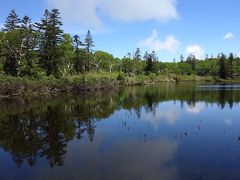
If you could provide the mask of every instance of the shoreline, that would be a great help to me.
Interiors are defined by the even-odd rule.
[[[173,75],[165,76],[167,75],[151,76],[144,76],[146,75],[138,76],[132,76],[134,77],[125,76],[119,80],[116,74],[110,76],[107,74],[86,74],[72,77],[68,77],[57,79],[52,77],[41,79],[34,79],[24,78],[5,76],[0,76],[0,99],[5,98],[12,98],[30,96],[49,95],[53,96],[57,94],[64,93],[84,93],[97,91],[101,91],[113,89],[121,87],[133,86],[150,85],[155,85],[165,83],[240,83],[240,79],[228,79],[226,80],[212,77],[194,76],[181,76]]]

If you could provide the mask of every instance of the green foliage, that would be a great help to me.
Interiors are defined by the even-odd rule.
[[[117,64],[116,59],[114,59],[113,55],[106,52],[100,51],[96,51],[94,54],[94,58],[92,62],[91,63],[96,69],[96,71],[101,71],[99,70],[105,71],[111,73],[112,73],[113,70],[116,70],[116,66]]]
[[[130,76],[131,75],[133,75],[134,67],[134,61],[129,58],[123,58],[121,61],[121,70],[126,74]]]
[[[60,46],[60,52],[62,53],[61,58],[62,59],[61,61],[62,63],[60,67],[60,71],[63,77],[64,76],[69,75],[73,73],[73,64],[74,64],[72,60],[74,56],[73,46],[72,45],[73,41],[70,35],[68,34],[63,34],[63,40]]]
[[[87,53],[91,53],[92,51],[92,47],[94,47],[94,45],[91,33],[88,29],[85,40],[85,45],[84,43],[85,47]]]
[[[18,17],[18,16],[15,11],[16,10],[11,10],[10,14],[9,15],[6,19],[6,21],[4,25],[5,27],[4,26],[3,31],[8,32],[6,31],[11,31],[15,30],[19,28],[19,25],[21,21]]]
[[[178,64],[178,73],[182,75],[191,75],[193,73],[191,65],[188,63],[186,63],[182,62]]]
[[[39,67],[37,63],[35,63],[30,66],[29,65],[27,62],[27,60],[23,59],[22,60],[18,69],[19,76],[22,77],[26,77],[34,79],[41,79],[45,77],[46,77],[46,75],[45,71],[44,71]]]
[[[85,67],[87,71],[90,71],[91,64],[92,58],[92,50],[93,52],[92,47],[93,49],[94,45],[91,33],[88,29],[85,40],[85,45],[84,43],[85,47],[85,51],[87,56],[87,62],[85,63]]]
[[[124,73],[120,72],[119,71],[117,78],[118,81],[124,81],[125,80],[125,76]]]
[[[80,47],[84,45],[80,40],[80,37],[77,35],[76,34],[73,38],[73,42],[72,44],[74,52],[72,53],[74,53],[73,57],[72,61],[73,59],[73,64],[74,70],[75,70],[77,74],[84,72],[85,68],[85,64],[86,64],[85,60],[87,57],[85,51]]]
[[[56,87],[57,83],[63,85],[63,82],[69,86],[76,81],[80,82],[84,85],[89,84],[93,86],[98,83],[100,84],[105,83],[108,85],[111,80],[115,83],[115,81],[120,81],[127,84],[139,84],[152,83],[166,81],[193,81],[203,79],[208,81],[226,79],[238,79],[240,75],[240,58],[236,57],[231,53],[228,57],[222,54],[215,58],[206,56],[205,60],[196,59],[194,55],[190,54],[185,61],[182,54],[179,61],[172,63],[159,61],[155,51],[150,53],[146,52],[142,57],[140,48],[137,48],[134,53],[129,53],[122,59],[116,58],[111,54],[107,52],[93,50],[94,44],[93,38],[90,31],[87,31],[83,44],[78,35],[72,37],[68,34],[64,34],[61,28],[62,24],[58,8],[50,11],[46,10],[43,17],[39,23],[33,24],[28,16],[24,16],[21,20],[13,9],[6,20],[4,29],[0,33],[0,74],[9,75],[17,77],[42,80],[48,82]]]
[[[226,60],[226,56],[222,53],[220,58],[219,61],[219,67],[220,65],[219,72],[219,77],[223,79],[226,79],[227,77],[227,69]]]
[[[41,21],[40,23],[36,23],[37,28],[39,33],[39,38],[38,38],[40,43],[39,46],[39,50],[40,60],[39,62],[41,67],[46,71],[47,75],[53,75],[58,76],[59,74],[59,69],[61,65],[61,52],[60,45],[62,42],[62,35],[63,31],[59,27],[62,26],[62,22],[60,20],[60,14],[58,9],[53,9],[50,13],[47,9],[45,12],[44,17]]]
[[[22,38],[23,32],[20,30],[13,30],[3,34],[3,37],[1,42],[2,46],[2,50],[1,50],[4,55],[3,62],[4,66],[4,70],[6,74],[16,76],[18,72],[17,73],[17,68],[18,68],[21,55],[21,53],[20,55],[22,49],[21,46],[22,42]]]
[[[194,54],[190,54],[187,58],[186,62],[190,64],[193,72],[196,70],[196,66],[197,62],[196,58]]]

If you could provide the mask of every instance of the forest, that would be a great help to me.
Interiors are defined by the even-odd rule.
[[[90,29],[83,38],[78,35],[71,35],[63,31],[60,13],[57,8],[52,10],[45,10],[44,14],[39,22],[32,22],[30,17],[26,16],[20,18],[13,9],[6,19],[4,26],[0,31],[0,88],[1,94],[11,94],[9,88],[9,83],[16,83],[20,81],[29,82],[47,82],[57,82],[57,84],[71,81],[70,84],[79,80],[85,85],[91,80],[93,85],[97,78],[103,77],[104,80],[100,79],[100,84],[116,82],[123,82],[130,79],[136,82],[154,82],[154,80],[161,81],[173,81],[205,79],[206,81],[227,80],[238,80],[240,73],[240,58],[231,53],[228,54],[220,53],[215,57],[206,54],[205,59],[196,59],[195,54],[190,54],[185,58],[182,54],[177,60],[175,59],[171,62],[164,62],[164,60],[158,58],[155,51],[142,53],[139,47],[132,53],[128,53],[122,58],[115,57],[110,53],[99,50],[95,50],[94,41]],[[15,85],[19,88],[20,85]]]

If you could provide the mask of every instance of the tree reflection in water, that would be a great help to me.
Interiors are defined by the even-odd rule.
[[[97,92],[93,94],[81,95],[67,95],[63,97],[46,98],[38,100],[18,100],[10,102],[5,100],[1,101],[0,118],[0,145],[2,149],[10,154],[18,168],[25,162],[30,166],[34,166],[40,157],[46,159],[51,167],[63,165],[67,148],[68,142],[75,139],[81,140],[86,133],[90,142],[94,141],[94,137],[97,127],[95,122],[108,117],[117,110],[122,109],[135,110],[138,118],[141,119],[140,108],[143,107],[150,112],[154,112],[159,102],[170,100],[180,101],[183,107],[185,101],[189,106],[194,107],[197,102],[202,101],[208,104],[217,103],[222,109],[228,104],[230,108],[240,101],[240,92],[238,91],[221,89],[213,91],[204,90],[199,92],[194,84],[168,84],[166,85],[147,87],[133,87],[125,88],[109,92]]]

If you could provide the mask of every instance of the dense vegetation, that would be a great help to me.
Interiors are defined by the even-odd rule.
[[[100,76],[109,77],[99,81],[101,85],[108,81],[124,81],[129,78],[141,79],[142,81],[147,80],[151,82],[157,79],[160,81],[172,80],[177,81],[184,79],[196,80],[195,76],[212,77],[209,79],[216,80],[217,78],[226,79],[238,79],[240,70],[240,58],[236,57],[231,52],[228,57],[222,53],[215,57],[210,57],[206,56],[205,60],[196,59],[194,55],[190,54],[186,59],[181,55],[179,62],[161,62],[156,55],[155,51],[147,52],[142,56],[139,47],[133,54],[129,53],[121,59],[116,58],[111,54],[107,52],[93,50],[94,46],[94,42],[90,31],[88,31],[84,39],[78,35],[71,36],[70,34],[66,34],[61,28],[62,24],[58,8],[50,11],[46,10],[42,18],[39,22],[33,23],[29,17],[25,15],[21,20],[13,9],[7,18],[3,28],[0,32],[0,90],[5,89],[8,82],[5,82],[7,78],[13,80],[12,76],[19,82],[28,79],[37,80],[43,82],[61,79],[68,81],[68,85],[80,80],[82,84],[86,83],[86,77],[96,76]],[[92,82],[97,81],[93,77]]]

